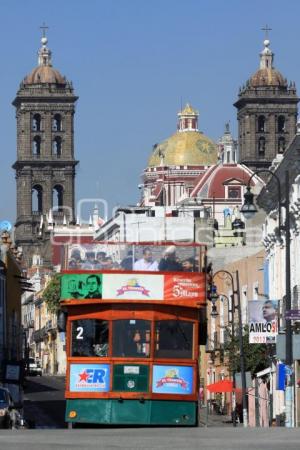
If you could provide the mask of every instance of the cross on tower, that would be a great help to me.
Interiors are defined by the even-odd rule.
[[[40,25],[40,29],[42,29],[43,37],[47,36],[46,35],[46,30],[50,29],[49,28],[48,25],[47,27],[44,21],[41,27]]]
[[[269,37],[269,31],[273,30],[266,24],[265,27],[264,27],[260,30],[265,31],[265,38],[268,39]]]

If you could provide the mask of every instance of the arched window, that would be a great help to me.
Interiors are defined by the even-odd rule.
[[[52,143],[52,154],[58,158],[61,156],[62,148],[62,141],[60,137],[55,137],[55,138]]]
[[[266,123],[265,116],[259,116],[258,119],[258,132],[264,132],[266,131],[265,127],[266,129]]]
[[[264,137],[260,137],[258,143],[258,152],[260,157],[264,156],[265,154],[265,139]]]
[[[55,131],[62,131],[62,122],[61,115],[59,114],[55,114],[53,119],[52,126],[52,130]]]
[[[41,151],[41,140],[40,136],[35,136],[32,143],[32,155],[37,158],[40,157]]]
[[[278,153],[283,153],[285,149],[285,138],[283,137],[279,137],[278,142]]]
[[[41,118],[40,114],[34,114],[32,122],[32,130],[35,131],[41,131]]]
[[[43,191],[42,186],[38,185],[34,185],[32,188],[32,212],[42,212],[43,210]]]
[[[285,130],[285,117],[283,116],[279,116],[278,119],[277,125],[278,132],[284,132]]]
[[[53,209],[58,211],[61,210],[61,209],[63,205],[63,187],[60,185],[56,185],[53,187],[52,194],[52,205]]]

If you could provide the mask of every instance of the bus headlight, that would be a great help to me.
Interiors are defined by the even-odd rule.
[[[77,416],[77,412],[73,410],[69,412],[69,418],[75,418]]]

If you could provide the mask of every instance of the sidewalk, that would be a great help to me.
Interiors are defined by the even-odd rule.
[[[214,413],[209,413],[207,416],[207,411],[206,407],[202,407],[200,410],[199,415],[199,426],[202,427],[233,427],[232,419],[231,416],[227,415],[223,415]],[[241,425],[237,424],[237,427]]]

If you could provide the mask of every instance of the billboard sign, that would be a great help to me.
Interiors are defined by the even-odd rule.
[[[193,367],[187,366],[173,366],[153,365],[152,386],[152,393],[168,394],[172,394],[191,395],[193,392]]]
[[[249,322],[249,343],[275,343],[278,332],[278,300],[271,300],[254,300],[248,302]]]
[[[70,392],[108,392],[110,383],[110,364],[70,364]]]

